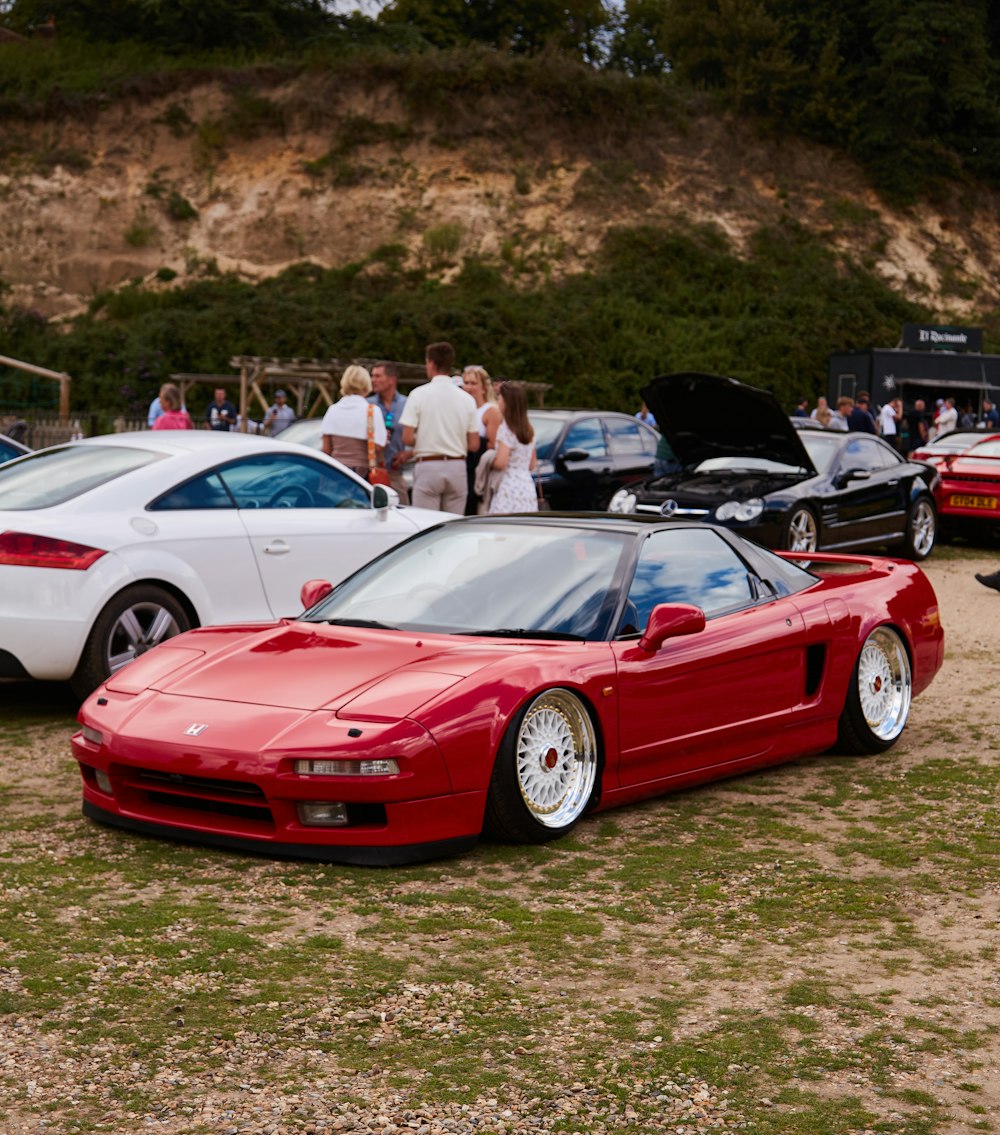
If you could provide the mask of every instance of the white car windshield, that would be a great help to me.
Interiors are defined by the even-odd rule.
[[[726,456],[709,458],[699,463],[695,471],[701,473],[732,470],[772,473],[791,474],[801,473],[801,467],[790,465],[777,461],[763,458],[736,456]]]
[[[14,464],[0,467],[0,511],[21,511],[50,507],[64,503],[122,475],[164,458],[165,454],[124,446],[97,446],[88,444],[40,451]]]
[[[1000,439],[992,439],[982,442],[976,445],[967,452],[964,456],[968,458],[978,458],[982,457],[995,458],[1000,457]]]
[[[536,637],[593,639],[601,636],[616,602],[623,560],[635,542],[630,535],[579,528],[504,523],[468,522],[443,526],[397,548],[352,576],[304,616],[309,621],[375,626],[412,631]]]

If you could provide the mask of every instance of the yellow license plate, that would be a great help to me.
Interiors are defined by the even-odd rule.
[[[958,508],[985,509],[996,510],[998,502],[996,497],[984,497],[969,495],[951,495],[950,500],[950,506]]]

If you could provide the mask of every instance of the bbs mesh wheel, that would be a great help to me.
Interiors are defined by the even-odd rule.
[[[600,757],[597,736],[588,710],[579,697],[569,689],[553,688],[536,695],[510,723],[499,749],[490,784],[486,810],[486,832],[509,842],[545,842],[567,833],[597,800]]]

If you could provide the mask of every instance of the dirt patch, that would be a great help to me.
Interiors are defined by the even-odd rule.
[[[338,118],[308,114],[295,83],[265,91],[274,107],[289,107],[283,132],[218,132],[228,98],[218,84],[208,84],[177,95],[112,105],[85,121],[47,122],[25,132],[29,147],[47,159],[11,162],[0,176],[4,210],[0,257],[15,302],[52,316],[80,311],[96,290],[140,277],[153,284],[165,268],[181,283],[218,268],[258,281],[304,260],[331,267],[360,260],[385,243],[404,246],[412,263],[432,264],[446,279],[464,254],[498,255],[508,249],[555,275],[580,270],[612,225],[697,223],[717,226],[741,252],[758,227],[792,217],[877,273],[908,298],[936,306],[956,319],[997,302],[996,266],[1000,261],[1000,197],[990,194],[897,212],[877,201],[852,163],[818,146],[758,136],[733,119],[698,117],[679,129],[663,125],[642,140],[643,163],[631,161],[635,137],[607,139],[605,161],[586,158],[551,140],[515,160],[509,139],[497,140],[495,122],[484,121],[459,140],[442,141],[429,123],[406,124],[392,88],[338,95]],[[449,258],[429,256],[427,235],[443,224],[458,226],[459,243]],[[369,124],[370,139],[357,139],[358,120]]]

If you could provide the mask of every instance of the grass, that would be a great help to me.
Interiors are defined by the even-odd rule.
[[[15,1075],[0,1075],[0,1106],[51,1126],[84,1131],[170,1120],[191,1133],[217,1129],[195,1106],[209,1095],[240,1124],[251,1107],[280,1107],[289,1132],[364,1110],[373,1090],[399,1114],[425,1103],[463,1115],[510,1112],[506,1130],[687,1132],[700,1110],[723,1130],[776,1135],[947,1135],[956,1130],[989,1130],[997,1002],[988,995],[998,918],[989,891],[1000,867],[997,806],[1000,772],[980,748],[963,756],[961,737],[942,746],[925,732],[934,707],[892,753],[870,761],[824,756],[594,817],[565,840],[542,848],[484,845],[463,858],[388,872],[240,856],[108,830],[79,817],[77,773],[67,751],[73,704],[64,690],[0,684],[0,745],[5,755],[0,793],[0,1027],[15,1024],[23,1045],[52,1054],[30,1097]],[[69,1098],[59,1069],[80,1069]]]

